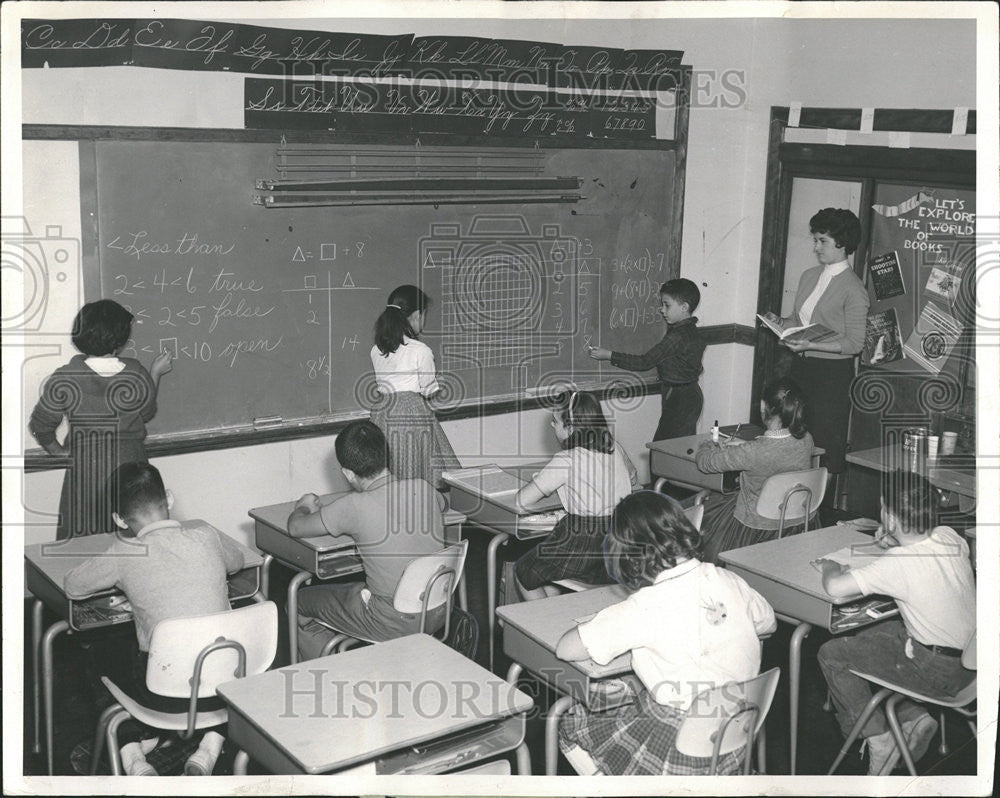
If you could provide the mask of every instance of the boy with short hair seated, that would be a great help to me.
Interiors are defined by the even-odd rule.
[[[881,522],[875,538],[888,551],[862,568],[852,570],[830,559],[816,560],[822,571],[824,589],[834,597],[879,593],[895,598],[901,616],[862,628],[851,635],[838,636],[820,646],[818,660],[828,685],[840,726],[846,738],[872,696],[870,682],[850,672],[857,669],[925,695],[953,696],[970,682],[975,674],[961,666],[961,655],[976,629],[976,592],[967,543],[949,526],[933,526],[936,491],[926,479],[910,472],[898,471],[887,474],[882,499]],[[901,757],[883,712],[874,713],[861,731],[869,749],[869,775],[889,775]],[[924,755],[938,725],[925,709],[907,699],[899,703],[897,715],[915,763]]]
[[[68,598],[83,598],[112,587],[122,590],[130,603],[135,621],[138,650],[129,680],[118,685],[140,703],[154,710],[177,713],[188,711],[189,699],[170,698],[150,693],[145,685],[150,638],[157,623],[168,619],[229,611],[227,574],[246,568],[243,551],[226,535],[202,520],[178,521],[169,518],[174,496],[165,489],[159,470],[147,463],[132,462],[121,465],[110,479],[118,492],[113,520],[124,531],[103,554],[96,555],[67,573],[63,583]],[[141,726],[130,720],[119,728],[123,769],[127,775],[157,775],[145,758],[146,748],[139,745]],[[185,763],[185,775],[211,775],[224,738],[216,730],[205,733],[199,748]],[[220,698],[199,699],[198,711],[212,711],[224,707]]]
[[[388,449],[383,431],[371,421],[361,420],[349,424],[338,435],[335,442],[336,457],[353,492],[324,505],[312,492],[299,499],[288,520],[288,531],[292,537],[309,537],[329,534],[350,536],[358,547],[365,574],[365,581],[329,584],[306,588],[298,594],[300,660],[318,657],[332,633],[323,623],[347,635],[382,641],[418,632],[420,615],[400,613],[392,605],[399,578],[412,560],[444,549],[443,512],[446,508],[444,497],[423,479],[396,479],[388,470]],[[445,624],[445,607],[439,607],[427,613],[427,632],[434,633]]]

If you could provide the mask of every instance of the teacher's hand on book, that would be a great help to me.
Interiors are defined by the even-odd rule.
[[[812,343],[808,341],[789,339],[781,339],[779,343],[795,353],[799,353],[807,351],[813,348]]]

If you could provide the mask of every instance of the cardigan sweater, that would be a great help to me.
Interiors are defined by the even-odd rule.
[[[841,344],[842,353],[806,351],[804,356],[825,359],[838,359],[853,358],[861,352],[864,344],[867,316],[870,303],[868,293],[863,283],[850,268],[833,277],[817,303],[811,317],[811,323],[824,325],[839,334],[837,338],[830,340]],[[793,317],[797,326],[802,324],[799,311],[818,283],[824,267],[818,266],[805,271],[800,278],[795,299]]]

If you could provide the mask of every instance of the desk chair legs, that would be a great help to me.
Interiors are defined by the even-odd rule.
[[[807,623],[799,623],[792,634],[789,655],[790,709],[790,775],[796,775],[800,686],[801,662],[801,650],[802,642],[812,629],[811,625]]]
[[[576,699],[571,696],[566,695],[560,697],[550,708],[546,718],[545,733],[545,775],[553,776],[557,775],[559,749],[558,744],[558,732],[559,722],[563,714],[576,703]]]
[[[238,750],[234,759],[233,768],[233,775],[238,776],[245,776],[247,772],[249,757],[247,753],[241,750]]]
[[[123,707],[119,703],[114,703],[105,709],[100,716],[94,738],[91,752],[90,775],[96,775],[102,753],[104,748],[105,738],[108,726],[113,716],[122,711]]]
[[[532,775],[530,753],[529,749],[526,743],[522,742],[515,750],[517,770],[517,775],[524,775],[528,776]]]
[[[287,605],[290,665],[298,664],[298,652],[297,648],[298,632],[298,609],[297,594],[301,585],[310,583],[313,575],[307,571],[300,571],[291,578],[287,592]]]
[[[340,633],[336,633],[323,647],[320,653],[321,658],[329,655],[336,651],[340,653],[341,646],[346,642],[353,639],[348,636],[348,635]]]
[[[36,755],[41,752],[40,724],[41,718],[41,665],[40,661],[41,653],[40,645],[42,636],[43,610],[44,606],[40,599],[35,599],[32,608],[32,663],[34,676],[33,681],[34,740],[33,745],[33,751]]]
[[[839,766],[850,748],[854,744],[864,726],[880,704],[892,691],[887,688],[883,688],[874,694],[868,702],[849,733],[827,775],[832,775]]]
[[[107,721],[105,736],[111,772],[112,776],[122,776],[122,767],[121,754],[118,748],[118,729],[122,723],[130,717],[129,713],[119,706],[116,712],[111,714]],[[103,714],[101,720],[105,720]]]
[[[43,685],[43,691],[46,737],[47,774],[53,775],[54,761],[53,741],[54,735],[53,723],[54,685],[53,644],[55,637],[69,629],[68,621],[58,621],[46,630],[41,640],[41,666]]]
[[[487,557],[487,613],[489,652],[489,668],[492,672],[494,665],[495,641],[495,620],[497,584],[497,556],[500,546],[505,545],[509,539],[509,535],[504,533],[494,535],[488,546]],[[512,589],[516,590],[516,586],[508,586],[508,590]]]
[[[270,599],[270,572],[271,566],[274,560],[273,556],[269,554],[264,554],[261,570],[260,592],[265,598]]]

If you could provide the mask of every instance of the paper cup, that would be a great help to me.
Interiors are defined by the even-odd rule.
[[[929,460],[933,460],[938,456],[939,442],[939,437],[935,435],[927,436],[927,456]]]
[[[947,431],[942,434],[939,452],[942,455],[950,455],[955,453],[958,433],[954,431]]]

